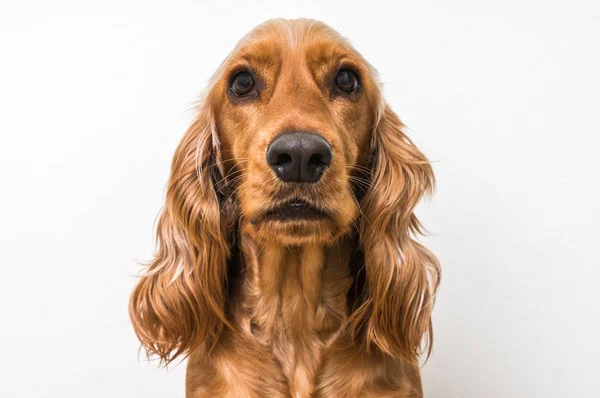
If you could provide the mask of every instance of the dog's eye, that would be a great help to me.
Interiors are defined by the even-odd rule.
[[[235,95],[240,97],[249,94],[254,87],[255,83],[253,77],[249,73],[245,72],[241,72],[236,75],[232,81],[231,86],[231,92]]]
[[[345,93],[350,94],[355,93],[358,89],[359,84],[358,79],[355,73],[349,70],[341,70],[336,77],[336,84],[338,89]]]

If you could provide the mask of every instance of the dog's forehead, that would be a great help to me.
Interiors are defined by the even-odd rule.
[[[324,23],[319,21],[307,19],[296,19],[290,20],[282,19],[268,20],[251,31],[241,40],[262,40],[260,39],[274,40],[292,47],[299,45],[307,41],[320,38],[329,40],[333,42],[344,43],[346,42],[339,33]]]
[[[245,60],[258,63],[271,63],[287,54],[301,52],[310,56],[312,62],[325,62],[346,57],[361,57],[353,47],[338,33],[327,25],[319,21],[304,19],[289,20],[279,19],[265,22],[257,27],[240,40],[234,51],[234,55]]]

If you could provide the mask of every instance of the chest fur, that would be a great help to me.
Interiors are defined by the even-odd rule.
[[[282,373],[287,380],[292,396],[303,397],[308,396],[314,387],[315,374],[322,359],[323,353],[334,338],[347,316],[346,296],[351,283],[347,268],[347,259],[340,257],[337,248],[310,247],[296,252],[287,249],[273,248],[264,248],[262,253],[248,256],[252,262],[248,266],[243,287],[243,317],[239,320],[246,336],[267,349],[274,358]]]

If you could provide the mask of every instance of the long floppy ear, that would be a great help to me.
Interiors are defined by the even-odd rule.
[[[350,316],[349,325],[352,335],[363,334],[368,348],[374,343],[384,352],[395,357],[416,361],[421,352],[423,337],[427,335],[430,354],[432,339],[431,314],[435,292],[439,283],[440,273],[439,264],[433,254],[415,240],[414,236],[422,232],[422,228],[413,211],[422,196],[433,191],[434,175],[428,159],[420,152],[403,132],[403,125],[397,116],[386,105],[380,116],[374,132],[372,148],[373,154],[370,187],[361,202],[363,217],[360,233],[360,244],[365,258],[366,282],[362,304]]]
[[[216,171],[220,164],[219,143],[212,110],[205,106],[200,112],[180,143],[174,156],[166,197],[166,203],[157,223],[157,253],[131,295],[129,310],[134,329],[148,356],[157,355],[166,365],[182,354],[187,355],[190,347],[200,344],[214,344],[226,321],[224,313],[227,261],[229,254],[229,227],[221,212],[218,195],[214,187]]]

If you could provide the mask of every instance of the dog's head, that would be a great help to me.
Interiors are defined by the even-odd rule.
[[[428,161],[403,132],[403,124],[384,102],[374,69],[337,33],[320,22],[306,20],[280,21],[264,23],[243,39],[216,73],[194,123],[186,133],[174,157],[166,204],[158,226],[159,252],[132,296],[131,313],[138,336],[149,351],[168,361],[197,344],[214,341],[228,321],[225,313],[227,264],[235,227],[258,242],[269,240],[284,245],[334,244],[344,234],[357,234],[365,261],[365,288],[345,327],[354,335],[394,356],[416,357],[422,337],[430,328],[431,303],[439,272],[435,258],[411,237],[421,229],[413,210],[423,194],[433,189],[433,173]]]
[[[382,105],[374,73],[362,57],[334,32],[323,24],[305,21],[300,23],[274,22],[259,27],[241,42],[220,70],[206,102],[214,128],[214,141],[218,142],[223,169],[220,176],[228,186],[234,187],[244,231],[257,239],[277,239],[283,244],[302,244],[310,242],[334,242],[341,234],[349,232],[352,221],[356,218],[359,206],[354,195],[353,186],[360,185],[370,159],[374,127],[381,118]]]

